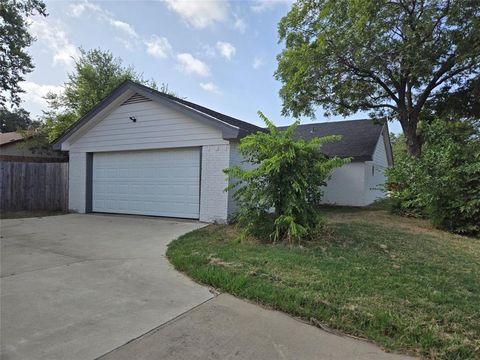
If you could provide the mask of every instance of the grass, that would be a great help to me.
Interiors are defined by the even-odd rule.
[[[66,214],[66,212],[62,211],[36,210],[38,211],[27,211],[5,212],[0,212],[0,219],[13,219],[26,218],[39,217],[52,216]]]
[[[385,348],[433,359],[480,359],[480,240],[453,235],[433,229],[425,221],[398,217],[383,210],[337,208],[325,208],[331,229],[328,236],[292,249],[282,244],[274,245],[263,244],[253,240],[239,241],[238,232],[233,226],[212,225],[185,235],[170,244],[166,254],[175,267],[202,283],[310,321],[317,326],[324,326],[374,341]]]

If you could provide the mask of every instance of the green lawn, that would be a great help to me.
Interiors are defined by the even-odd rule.
[[[292,249],[282,245],[267,245],[251,240],[240,242],[235,227],[212,225],[185,235],[169,245],[167,256],[176,268],[202,283],[230,293],[306,319],[319,326],[323,326],[372,340],[385,348],[433,359],[480,359],[480,240],[452,235],[432,229],[423,221],[398,217],[381,210],[365,210],[342,208],[325,209],[329,218],[330,233],[322,239]]]

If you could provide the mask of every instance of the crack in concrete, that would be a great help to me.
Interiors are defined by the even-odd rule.
[[[29,270],[11,274],[5,275],[0,276],[1,279],[7,278],[20,275],[39,271],[43,271],[57,268],[69,266],[74,264],[78,264],[86,262],[105,261],[119,261],[138,260],[145,259],[143,260],[154,259],[147,257],[128,257],[124,258],[88,258],[86,259],[76,258],[80,261],[74,261],[66,264],[62,264],[48,267]],[[66,255],[61,255],[64,256]]]
[[[210,298],[191,308],[178,315],[171,319],[166,321],[158,326],[138,336],[117,347],[98,357],[93,360],[100,360],[106,356],[122,348],[135,341],[151,336],[163,328],[175,322],[185,315],[197,309],[208,302],[211,301],[221,294],[219,293],[210,292],[214,295]]]

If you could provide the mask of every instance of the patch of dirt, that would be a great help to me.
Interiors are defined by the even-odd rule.
[[[432,235],[436,237],[454,237],[463,238],[462,236],[449,233],[432,227],[427,220],[422,219],[410,218],[392,214],[385,210],[369,211],[354,212],[334,213],[328,215],[329,220],[335,223],[346,222],[344,221],[351,222],[359,221],[377,224],[390,227],[393,226],[410,233],[415,234],[425,234]]]
[[[240,265],[240,264],[232,262],[227,262],[222,259],[219,258],[214,256],[215,255],[210,255],[207,259],[209,260],[209,264],[222,266],[232,268],[239,267]]]

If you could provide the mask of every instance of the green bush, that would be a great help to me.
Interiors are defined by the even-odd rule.
[[[425,141],[421,157],[417,158],[401,152],[396,151],[395,167],[387,171],[389,187],[391,191],[395,210],[407,215],[428,217],[435,226],[460,234],[471,235],[480,235],[480,135],[478,122],[459,122],[436,121],[421,131]]]
[[[336,157],[329,158],[322,154],[321,148],[324,143],[339,140],[339,136],[329,136],[308,141],[294,138],[294,132],[298,124],[298,120],[285,131],[280,131],[259,111],[259,116],[265,121],[269,131],[250,135],[240,140],[239,151],[244,159],[243,163],[225,170],[230,178],[231,184],[227,189],[236,189],[234,198],[240,206],[236,218],[245,235],[251,235],[276,242],[285,241],[291,244],[313,236],[322,229],[323,221],[318,206],[323,193],[321,188],[326,182],[332,170],[350,161]]]

